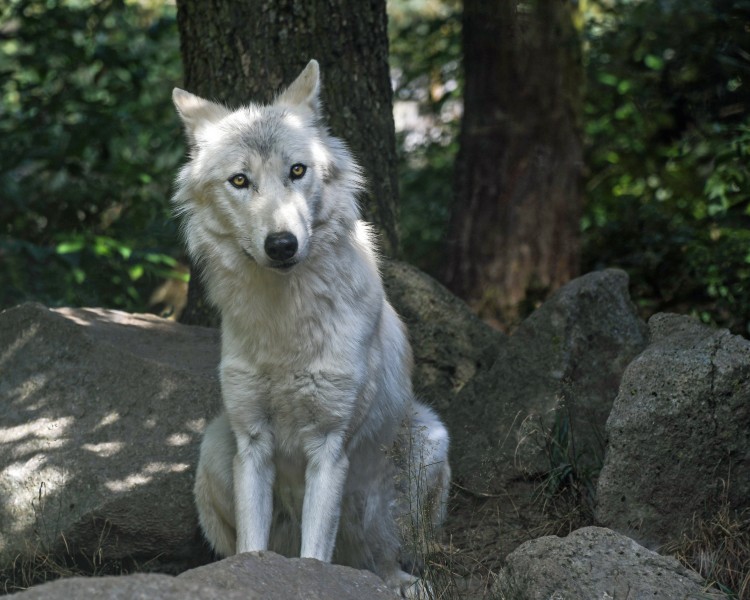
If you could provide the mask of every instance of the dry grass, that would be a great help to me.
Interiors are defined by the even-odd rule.
[[[674,555],[684,564],[696,571],[711,585],[739,600],[750,600],[750,508],[739,511],[732,510],[725,498],[716,514],[708,520],[695,516],[690,529],[682,535],[681,539],[664,547],[664,551]]]
[[[134,559],[113,559],[106,556],[103,548],[109,533],[109,524],[105,523],[102,527],[98,543],[92,552],[74,551],[65,544],[64,538],[60,538],[62,543],[55,547],[54,551],[47,549],[44,545],[37,542],[35,546],[31,546],[23,555],[19,555],[8,568],[0,570],[0,595],[9,594],[27,589],[33,586],[63,578],[86,576],[125,575],[138,572],[150,572],[153,568],[152,564],[158,557],[146,562],[141,562]]]
[[[91,556],[81,553],[77,555],[70,553],[50,552],[38,546],[31,549],[23,555],[18,556],[8,568],[0,571],[0,595],[12,593],[25,590],[32,586],[64,578],[79,576],[93,576],[125,574],[138,569],[132,567],[126,568],[121,561],[109,561],[105,559],[100,551]]]
[[[461,492],[456,490],[451,501],[451,515],[448,522],[453,521],[458,517],[461,523],[461,531],[453,531],[456,527],[452,526],[440,536],[440,541],[435,540],[424,554],[424,563],[423,576],[429,587],[425,600],[475,600],[490,598],[490,590],[495,579],[494,573],[500,566],[501,557],[492,534],[498,530],[490,514],[481,509],[476,512],[468,506],[470,499],[460,496]],[[473,521],[473,525],[467,528],[462,527],[469,521]],[[463,511],[460,516],[455,514],[456,511]]]
[[[59,513],[59,509],[46,511],[47,498],[45,485],[41,484],[37,497],[32,503],[35,520],[32,539],[28,540],[26,550],[17,556],[9,566],[0,570],[0,595],[9,594],[27,589],[33,586],[63,578],[82,576],[118,575],[141,570],[145,565],[139,565],[134,561],[110,560],[105,554],[104,550],[111,531],[111,524],[106,520],[97,520],[94,525],[99,533],[93,550],[89,552],[71,548],[61,531],[59,523],[48,521],[45,515]]]
[[[580,527],[592,524],[596,481],[602,461],[602,450],[577,447],[567,411],[557,410],[551,424],[547,425],[540,418],[527,429],[528,436],[523,442],[536,444],[548,461],[546,474],[536,477],[520,476],[506,484],[506,488],[497,494],[480,493],[454,483],[446,532],[447,543],[438,551],[425,555],[425,577],[432,585],[430,600],[437,599],[495,600],[518,597],[525,584],[507,573],[501,582],[496,577],[504,565],[506,555],[525,541],[548,535],[565,535]]]

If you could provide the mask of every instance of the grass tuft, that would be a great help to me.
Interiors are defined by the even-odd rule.
[[[554,412],[552,424],[547,426],[540,418],[535,425],[534,434],[547,460],[548,468],[540,478],[540,483],[534,495],[534,501],[547,518],[538,535],[566,535],[574,530],[594,523],[594,512],[596,497],[596,487],[598,476],[603,464],[603,440],[598,448],[583,447],[577,443],[569,411],[564,404]]]
[[[143,570],[144,565],[139,565],[133,560],[108,559],[104,550],[111,532],[111,524],[105,519],[98,519],[95,524],[99,534],[94,549],[89,552],[71,547],[60,529],[59,523],[47,521],[46,514],[60,514],[59,507],[49,507],[45,484],[41,484],[37,498],[31,502],[35,520],[32,539],[28,540],[25,551],[17,555],[10,564],[0,569],[0,595],[9,594],[27,589],[33,586],[63,578],[82,576],[118,575]]]
[[[675,556],[680,562],[696,571],[712,586],[738,600],[750,600],[750,507],[740,511],[732,510],[725,493],[718,511],[711,518],[703,518],[694,515],[690,528],[676,541],[665,546],[664,551]]]

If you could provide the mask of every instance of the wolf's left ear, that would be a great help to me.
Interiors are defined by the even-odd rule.
[[[188,136],[189,142],[194,146],[197,142],[198,134],[203,127],[217,122],[232,112],[222,105],[206,100],[198,96],[178,88],[174,88],[172,96],[176,109],[182,120]]]
[[[320,76],[319,65],[317,61],[312,58],[305,68],[289,87],[278,96],[275,102],[276,105],[283,105],[298,108],[305,108],[317,115],[320,111],[320,102],[319,98],[320,84]]]

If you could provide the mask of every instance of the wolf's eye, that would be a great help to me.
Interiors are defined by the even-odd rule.
[[[293,181],[301,178],[305,175],[307,167],[304,164],[298,163],[293,165],[290,169],[290,177]]]
[[[247,188],[249,185],[249,180],[245,175],[240,173],[241,174],[236,174],[229,178],[228,182],[229,181],[235,188],[240,189]]]

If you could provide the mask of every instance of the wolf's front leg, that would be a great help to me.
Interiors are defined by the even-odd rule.
[[[237,451],[233,466],[235,511],[237,538],[237,553],[267,549],[268,545],[272,519],[273,504],[272,497],[275,472],[273,460],[273,438],[270,432],[262,431],[251,434],[235,432],[237,440]]]
[[[308,461],[305,477],[305,494],[303,503],[301,557],[309,557],[330,563],[333,554],[340,516],[343,491],[348,472],[349,462],[344,449],[343,434],[329,434],[320,444],[316,444],[315,448],[308,452]]]

